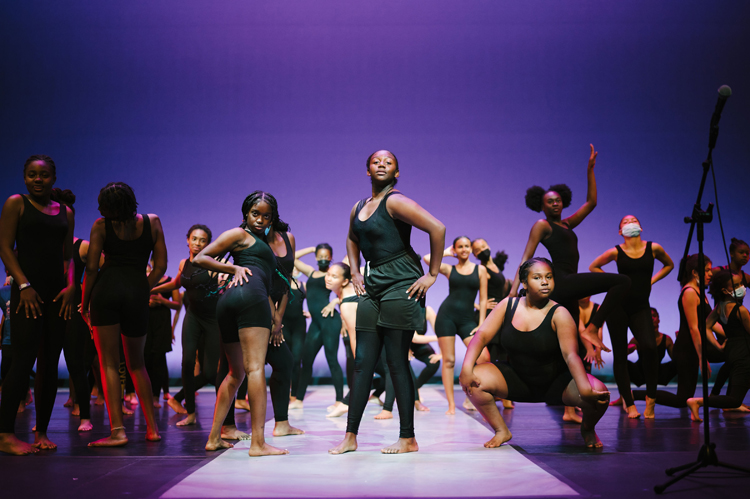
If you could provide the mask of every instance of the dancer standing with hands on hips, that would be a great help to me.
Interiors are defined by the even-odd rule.
[[[395,189],[399,173],[398,162],[394,154],[386,150],[378,150],[367,159],[367,175],[371,178],[372,196],[358,202],[351,210],[347,249],[354,288],[360,299],[357,311],[356,328],[355,380],[350,398],[347,431],[343,441],[328,451],[334,455],[357,450],[357,433],[368,398],[374,371],[381,349],[385,346],[390,373],[394,383],[400,418],[399,440],[394,444],[382,449],[382,453],[391,454],[419,451],[414,432],[414,386],[409,367],[408,352],[415,331],[425,331],[425,293],[434,283],[440,268],[445,240],[445,226],[427,211]],[[431,261],[428,275],[424,275],[418,257],[411,246],[410,239],[412,226],[429,233]],[[364,276],[360,272],[360,251],[366,262]]]

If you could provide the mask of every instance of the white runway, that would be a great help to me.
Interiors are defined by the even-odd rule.
[[[444,416],[444,399],[435,386],[427,386],[420,390],[424,403],[429,406],[431,401],[437,402],[434,411],[416,414],[415,426],[420,452],[402,455],[382,455],[379,449],[396,441],[398,434],[398,413],[392,420],[378,421],[372,418],[381,410],[375,404],[368,405],[360,430],[358,451],[333,457],[326,452],[341,440],[345,432],[346,416],[336,419],[326,418],[326,407],[335,400],[332,386],[310,387],[303,410],[290,411],[290,423],[306,431],[306,435],[276,438],[269,436],[274,422],[269,421],[266,428],[267,440],[271,445],[289,449],[290,455],[275,457],[251,458],[246,454],[250,442],[242,442],[183,479],[160,497],[167,499],[208,498],[262,498],[439,497],[561,497],[580,496],[575,490],[525,457],[511,446],[506,445],[498,449],[484,449],[481,444],[491,437],[491,432],[477,421],[459,410],[455,416]]]

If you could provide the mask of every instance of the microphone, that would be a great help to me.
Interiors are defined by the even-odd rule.
[[[718,99],[711,121],[711,128],[717,126],[720,120],[722,111],[725,104],[727,100],[731,95],[732,91],[730,87],[726,85],[722,85],[718,90],[719,95]]]

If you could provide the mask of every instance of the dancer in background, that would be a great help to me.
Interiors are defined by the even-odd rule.
[[[581,432],[587,447],[603,447],[595,432],[595,426],[607,409],[609,393],[603,383],[586,373],[578,352],[578,337],[575,322],[567,311],[549,298],[554,291],[555,282],[552,263],[543,258],[534,258],[520,265],[518,278],[527,292],[524,298],[507,298],[496,307],[469,344],[460,376],[461,385],[474,404],[495,431],[495,436],[483,445],[488,448],[498,447],[513,437],[496,405],[496,397],[521,402],[545,402],[551,405],[579,406],[583,410]],[[508,364],[500,362],[477,364],[480,353],[489,341],[502,328],[502,342],[508,353]]]
[[[134,192],[126,183],[111,182],[101,189],[98,199],[101,217],[92,225],[83,289],[81,312],[87,323],[91,325],[100,361],[104,392],[110,423],[110,436],[90,443],[94,447],[111,447],[125,445],[128,441],[123,423],[119,369],[120,360],[119,345],[123,345],[126,362],[137,392],[147,424],[146,441],[157,441],[161,439],[155,420],[151,383],[145,367],[144,353],[149,313],[149,292],[163,276],[167,267],[167,252],[160,220],[156,214],[139,215],[136,210],[138,205]],[[152,272],[146,277],[145,270],[152,252],[154,263]],[[99,271],[99,262],[103,252],[104,263]]]
[[[300,380],[302,358],[304,350],[307,326],[306,318],[310,314],[302,308],[306,297],[306,291],[305,284],[296,280],[300,274],[295,267],[292,272],[293,280],[291,281],[290,294],[282,322],[283,326],[282,330],[286,344],[292,352],[293,362],[291,385],[291,393],[289,397],[290,402],[295,402]]]
[[[219,298],[216,310],[223,346],[228,362],[228,373],[221,383],[217,396],[212,427],[205,450],[213,451],[233,446],[221,438],[222,426],[241,382],[247,373],[252,430],[249,456],[279,455],[289,452],[269,445],[265,441],[264,434],[267,400],[264,367],[271,332],[278,336],[282,326],[270,296],[273,273],[284,272],[271,249],[265,241],[265,233],[274,225],[277,230],[285,230],[286,225],[280,220],[275,199],[264,191],[255,191],[246,197],[242,205],[242,222],[240,227],[226,231],[202,250],[193,260],[193,265],[210,271],[234,275],[232,283]],[[228,252],[233,256],[233,265],[215,260]]]
[[[156,293],[152,290],[149,303],[149,316],[144,358],[151,383],[153,399],[155,408],[161,408],[159,401],[159,396],[163,386],[168,385],[168,370],[166,358],[166,354],[171,351],[174,339],[172,323],[172,310],[178,311],[182,306],[182,295],[178,289]],[[164,275],[156,287],[171,282],[172,278]],[[153,260],[151,260],[147,269],[147,274],[153,270]]]
[[[418,446],[414,433],[414,386],[409,368],[408,351],[415,331],[425,331],[424,301],[426,292],[434,283],[440,268],[445,240],[445,226],[428,212],[413,201],[394,189],[399,175],[398,161],[390,151],[379,150],[368,157],[366,164],[372,187],[372,196],[358,202],[351,210],[347,249],[354,288],[359,298],[357,313],[355,375],[348,415],[347,431],[343,441],[328,451],[334,455],[356,450],[358,430],[367,401],[375,367],[384,345],[390,373],[394,384],[400,419],[399,441],[380,452],[391,454],[418,451]],[[429,274],[424,275],[418,257],[411,246],[410,239],[412,226],[429,233],[431,261]],[[364,275],[360,273],[360,251],[367,262]]]
[[[471,242],[468,237],[462,236],[455,239],[451,247],[445,249],[443,257],[452,256],[458,259],[458,265],[441,264],[439,271],[449,279],[449,293],[438,310],[435,329],[443,360],[442,379],[448,403],[447,415],[455,414],[454,388],[455,342],[456,334],[467,346],[472,336],[485,319],[487,302],[487,286],[488,274],[486,268],[468,261],[471,254]],[[479,323],[474,321],[474,301],[478,292],[479,296]],[[490,362],[490,357],[488,352],[484,352],[479,362]],[[429,266],[431,260],[430,255],[422,257]],[[465,400],[465,409],[475,410]]]
[[[311,324],[307,332],[303,357],[299,388],[296,394],[297,400],[290,404],[289,409],[301,409],[307,388],[312,381],[312,372],[314,360],[320,348],[324,348],[325,356],[330,370],[336,398],[334,406],[341,405],[343,398],[344,374],[337,357],[340,340],[340,336],[342,325],[340,314],[334,310],[333,315],[323,316],[323,310],[328,305],[331,291],[326,288],[325,277],[332,259],[332,247],[326,243],[296,251],[295,267],[308,277],[306,288],[308,307],[311,317]],[[298,259],[314,252],[318,268],[317,270]]]
[[[627,215],[620,220],[619,233],[624,239],[623,243],[605,252],[594,260],[589,267],[590,272],[604,273],[601,267],[615,260],[619,274],[630,278],[631,287],[609,316],[607,322],[614,357],[613,368],[615,378],[629,418],[640,417],[631,394],[627,358],[628,354],[627,331],[629,327],[638,344],[639,360],[644,370],[647,388],[646,405],[643,417],[650,419],[655,417],[654,411],[659,373],[659,362],[649,299],[653,285],[668,275],[674,267],[672,260],[660,244],[650,241],[642,241],[641,236],[642,228],[638,219],[632,215]],[[663,267],[654,275],[654,263],[657,259]]]
[[[678,303],[680,322],[679,330],[674,344],[672,358],[677,371],[678,383],[676,394],[662,390],[657,391],[656,404],[677,408],[682,408],[686,407],[687,400],[695,395],[698,375],[702,365],[702,341],[699,328],[699,307],[703,309],[703,317],[707,319],[711,312],[711,308],[705,295],[700,296],[699,283],[699,272],[704,272],[704,284],[709,285],[712,279],[711,259],[705,255],[705,269],[699,269],[699,254],[693,254],[688,257],[686,261]],[[707,328],[707,340],[719,350],[721,350],[712,331]],[[633,400],[645,400],[647,391],[641,390],[633,390]],[[710,376],[710,365],[708,365],[708,375]]]
[[[588,185],[586,201],[574,214],[566,218],[561,218],[562,210],[570,205],[572,197],[569,187],[563,184],[553,185],[547,190],[535,185],[526,191],[526,206],[536,212],[542,211],[546,217],[537,221],[533,226],[521,261],[524,262],[533,257],[539,243],[545,246],[555,267],[555,290],[550,299],[563,306],[570,312],[575,324],[578,324],[578,299],[607,291],[606,297],[591,322],[580,336],[584,342],[589,360],[593,360],[600,349],[609,351],[598,337],[598,332],[607,317],[628,290],[630,282],[628,277],[615,274],[589,273],[578,273],[579,254],[577,237],[573,230],[593,211],[597,204],[597,190],[594,169],[598,153],[594,149],[591,144],[587,170],[587,181]],[[510,296],[516,297],[520,281],[518,271],[510,291]]]
[[[750,286],[750,277],[741,269],[747,264],[750,259],[750,247],[745,241],[735,238],[731,238],[731,242],[729,247],[730,259],[729,265],[720,266],[712,270],[715,273],[721,270],[725,270],[729,269],[733,274],[740,275],[742,285],[746,287]]]
[[[584,332],[600,307],[600,304],[591,301],[591,297],[587,296],[578,300],[579,312],[579,319],[578,326],[579,334]],[[580,354],[583,360],[587,373],[591,374],[592,364],[585,359],[586,350],[581,342]],[[601,354],[594,359],[597,368],[601,368],[604,364],[601,358]],[[597,334],[601,341],[603,334],[602,328],[599,328]]]
[[[56,166],[51,157],[36,154],[27,159],[23,168],[24,181],[28,195],[11,195],[6,201],[0,215],[0,257],[14,281],[11,288],[10,321],[12,332],[12,364],[3,382],[2,399],[0,403],[0,451],[16,455],[30,454],[42,449],[53,449],[57,446],[46,435],[57,391],[58,363],[63,344],[67,320],[72,317],[75,298],[74,265],[72,259],[74,224],[74,212],[51,198],[56,176]],[[36,360],[38,366],[35,380],[36,424],[34,444],[29,444],[18,439],[15,434],[15,421],[19,405],[27,395],[29,375]]]
[[[750,388],[750,313],[740,302],[745,295],[746,288],[742,283],[742,276],[734,274],[729,270],[722,270],[713,275],[710,288],[710,293],[715,300],[716,306],[707,318],[707,329],[711,328],[717,321],[721,324],[727,339],[724,346],[724,350],[729,368],[729,387],[726,395],[711,395],[708,399],[698,398],[691,398],[687,400],[687,405],[691,411],[691,420],[696,421],[702,421],[698,409],[705,404],[711,407],[734,409],[741,407],[745,397]]]

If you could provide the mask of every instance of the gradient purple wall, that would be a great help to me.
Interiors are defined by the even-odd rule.
[[[645,237],[660,242],[677,261],[683,250],[688,227],[681,220],[692,210],[707,149],[708,125],[720,84],[729,84],[735,92],[725,107],[715,160],[727,236],[750,238],[747,202],[750,114],[750,12],[746,2],[633,1],[615,5],[599,2],[463,2],[443,0],[404,2],[245,2],[130,2],[118,7],[98,2],[32,1],[5,3],[0,7],[0,197],[23,191],[21,165],[32,152],[50,154],[58,164],[58,186],[77,193],[77,236],[86,238],[96,216],[97,190],[112,179],[133,185],[143,211],[161,215],[170,254],[170,276],[187,253],[184,236],[191,223],[206,223],[217,234],[239,223],[241,201],[251,190],[264,189],[276,195],[300,247],[329,241],[337,259],[343,257],[349,209],[369,191],[363,163],[372,150],[389,147],[401,160],[400,188],[447,224],[449,241],[461,234],[486,238],[494,250],[505,249],[510,256],[507,274],[512,275],[536,215],[524,207],[523,196],[529,185],[565,182],[574,190],[574,208],[583,203],[589,142],[600,152],[597,167],[600,205],[579,229],[582,271],[596,255],[621,241],[615,228],[621,216],[632,213],[641,219]],[[678,327],[676,300],[679,288],[673,274],[655,287],[651,303],[662,311],[662,331],[673,333]],[[718,222],[707,227],[706,253],[719,263],[723,259]],[[429,294],[428,303],[437,309],[448,290],[442,276]],[[427,237],[415,233],[414,248],[422,254],[428,251]],[[169,355],[172,377],[179,373],[179,354]],[[321,354],[315,374],[328,374]]]

